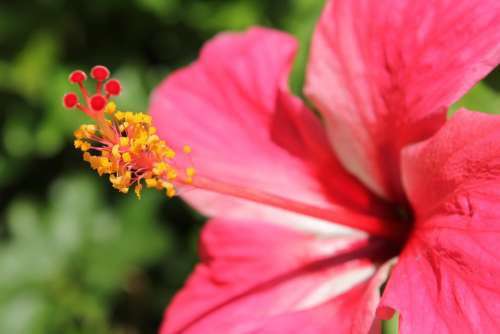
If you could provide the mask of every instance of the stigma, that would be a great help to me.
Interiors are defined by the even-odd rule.
[[[95,93],[91,95],[83,83],[87,78],[86,73],[80,70],[72,72],[69,77],[69,83],[78,84],[82,100],[73,92],[65,94],[63,100],[64,106],[69,109],[79,109],[90,117],[93,123],[81,125],[74,133],[74,146],[83,152],[83,158],[100,175],[107,175],[113,187],[123,193],[128,193],[132,187],[139,199],[143,187],[154,188],[163,191],[169,197],[174,197],[181,187],[192,185],[196,172],[190,157],[192,150],[190,146],[186,145],[180,149],[171,147],[156,134],[156,129],[152,124],[152,117],[143,113],[119,111],[116,105],[110,98],[121,94],[121,83],[115,79],[109,79],[110,72],[105,66],[95,66],[90,73],[91,77],[96,81]]]

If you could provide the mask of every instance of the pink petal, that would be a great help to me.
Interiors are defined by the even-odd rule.
[[[414,233],[392,274],[382,300],[381,316],[389,316],[391,308],[401,312],[400,333],[496,333],[500,327],[500,287],[497,282],[500,275],[500,256],[497,248],[500,243],[500,117],[461,110],[431,139],[404,150],[402,167],[405,187],[416,212],[417,222]]]
[[[333,0],[328,2],[314,36],[308,74],[306,92],[323,114],[328,124],[330,138],[339,157],[347,169],[357,176],[375,192],[389,198],[401,200],[403,192],[400,179],[400,150],[407,144],[423,140],[433,134],[445,121],[446,109],[500,62],[500,0],[446,0],[424,1],[404,0],[400,1],[386,0]]]
[[[206,227],[202,236],[201,263],[166,312],[161,333],[291,333],[300,329],[302,333],[331,333],[333,328],[335,333],[366,333],[373,323],[375,310],[379,297],[379,288],[387,274],[386,266],[375,275],[377,256],[382,256],[380,241],[342,237],[321,238],[312,234],[307,234],[281,226],[250,221],[239,221],[212,220]]]
[[[380,288],[388,276],[388,267],[384,266],[369,281],[359,284],[342,294],[320,305],[313,308],[301,311],[290,312],[267,320],[260,328],[251,333],[265,334],[269,333],[278,334],[300,333],[303,334],[314,334],[349,333],[370,334],[381,333],[381,325],[380,321],[374,321],[375,310],[378,305],[380,297]]]
[[[343,169],[332,152],[319,120],[306,107],[301,100],[291,95],[287,87],[288,74],[297,48],[295,40],[290,35],[267,29],[255,28],[243,33],[228,33],[217,36],[204,47],[198,60],[188,67],[174,73],[157,88],[152,97],[150,111],[154,119],[160,136],[173,146],[180,147],[187,143],[193,147],[193,161],[199,177],[208,178],[216,184],[223,183],[237,193],[241,189],[281,196],[288,200],[299,201],[315,207],[329,208],[333,203],[367,211],[375,200],[363,186]],[[268,211],[263,207],[200,190],[186,191],[183,197],[205,214],[229,217],[247,217],[259,210],[259,216],[271,221],[276,215],[276,211]]]

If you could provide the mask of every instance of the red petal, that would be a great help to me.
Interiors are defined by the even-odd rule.
[[[500,327],[500,288],[497,281],[500,276],[500,256],[498,250],[500,236],[500,117],[461,110],[434,136],[427,141],[404,150],[402,170],[405,186],[417,216],[417,224],[413,235],[392,274],[382,301],[382,306],[397,309],[401,313],[400,333],[496,333]]]
[[[382,245],[375,241],[346,238],[322,238],[275,225],[249,221],[245,222],[215,220],[209,222],[202,236],[202,260],[182,291],[178,294],[166,313],[161,333],[289,333],[291,329],[300,330],[304,333],[331,333],[333,328],[337,328],[336,333],[366,333],[373,323],[374,311],[379,299],[379,288],[387,272],[386,268],[369,280],[375,269],[373,259]]]
[[[295,40],[288,35],[271,30],[255,28],[241,34],[221,34],[204,47],[199,60],[190,66],[175,73],[159,86],[153,95],[150,109],[160,136],[173,146],[182,147],[185,143],[193,147],[192,157],[198,174],[216,181],[230,184],[233,189],[244,188],[281,196],[293,200],[328,209],[332,202],[367,211],[375,200],[359,182],[345,172],[331,151],[324,132],[319,121],[300,100],[289,93],[287,87],[288,75],[297,46]],[[268,211],[263,207],[202,191],[190,191],[183,196],[195,206],[208,215],[222,215],[226,217],[252,216],[257,209],[260,215],[268,220],[275,216],[273,209]]]
[[[500,0],[443,0],[425,1],[405,0],[399,1],[387,0],[373,1],[331,0],[328,4],[323,14],[314,37],[311,58],[308,70],[307,93],[323,114],[329,126],[329,131],[335,150],[347,169],[357,176],[376,192],[389,198],[401,199],[403,192],[400,179],[400,150],[407,144],[426,139],[436,131],[445,121],[446,109],[500,62]]]

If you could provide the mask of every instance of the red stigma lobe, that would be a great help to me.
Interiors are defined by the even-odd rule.
[[[110,72],[105,66],[99,65],[92,67],[91,74],[92,78],[98,81],[103,81],[105,80],[109,77],[110,73]]]
[[[116,96],[120,94],[121,90],[121,85],[119,81],[115,79],[110,79],[105,85],[105,90],[108,96]]]
[[[78,70],[76,70],[72,72],[69,77],[69,82],[72,83],[80,83],[86,80],[87,76],[84,71]]]
[[[64,106],[69,109],[74,108],[78,103],[78,98],[76,94],[71,92],[64,95],[63,102]]]
[[[99,111],[103,110],[107,103],[107,99],[104,97],[100,95],[94,95],[94,96],[90,98],[90,105],[94,111]]]
[[[79,85],[79,87],[83,103],[80,103],[77,93],[71,92],[64,95],[63,102],[64,107],[70,109],[77,108],[84,112],[94,119],[101,118],[103,111],[108,103],[111,96],[118,96],[121,92],[121,85],[119,81],[115,79],[111,79],[105,82],[110,76],[110,72],[108,68],[98,64],[91,69],[90,76],[97,81],[95,94],[89,94],[83,82],[87,79],[87,74],[81,70],[75,70],[70,74],[68,79],[70,83]]]

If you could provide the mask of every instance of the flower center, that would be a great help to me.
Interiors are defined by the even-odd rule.
[[[405,203],[403,204],[395,204],[394,209],[395,216],[400,226],[399,233],[399,238],[391,240],[395,248],[395,251],[399,254],[407,242],[412,232],[414,225],[414,214],[412,209],[409,203]]]
[[[82,151],[84,160],[90,163],[91,167],[101,175],[107,174],[113,187],[126,194],[133,185],[136,194],[140,199],[143,183],[149,188],[154,188],[165,191],[168,197],[174,197],[180,187],[191,184],[195,175],[195,170],[189,157],[192,148],[186,144],[182,149],[181,158],[174,149],[156,135],[156,129],[152,124],[151,116],[141,113],[117,111],[115,103],[109,101],[110,97],[119,95],[121,91],[121,86],[119,81],[115,79],[105,81],[109,76],[109,70],[103,66],[95,66],[91,71],[91,76],[97,81],[95,94],[90,96],[83,83],[87,77],[85,72],[78,70],[71,73],[69,77],[70,82],[79,85],[83,103],[80,103],[78,96],[72,92],[65,95],[63,99],[64,106],[69,109],[77,108],[89,115],[94,122],[93,124],[84,124],[74,132],[75,139],[74,146]]]

